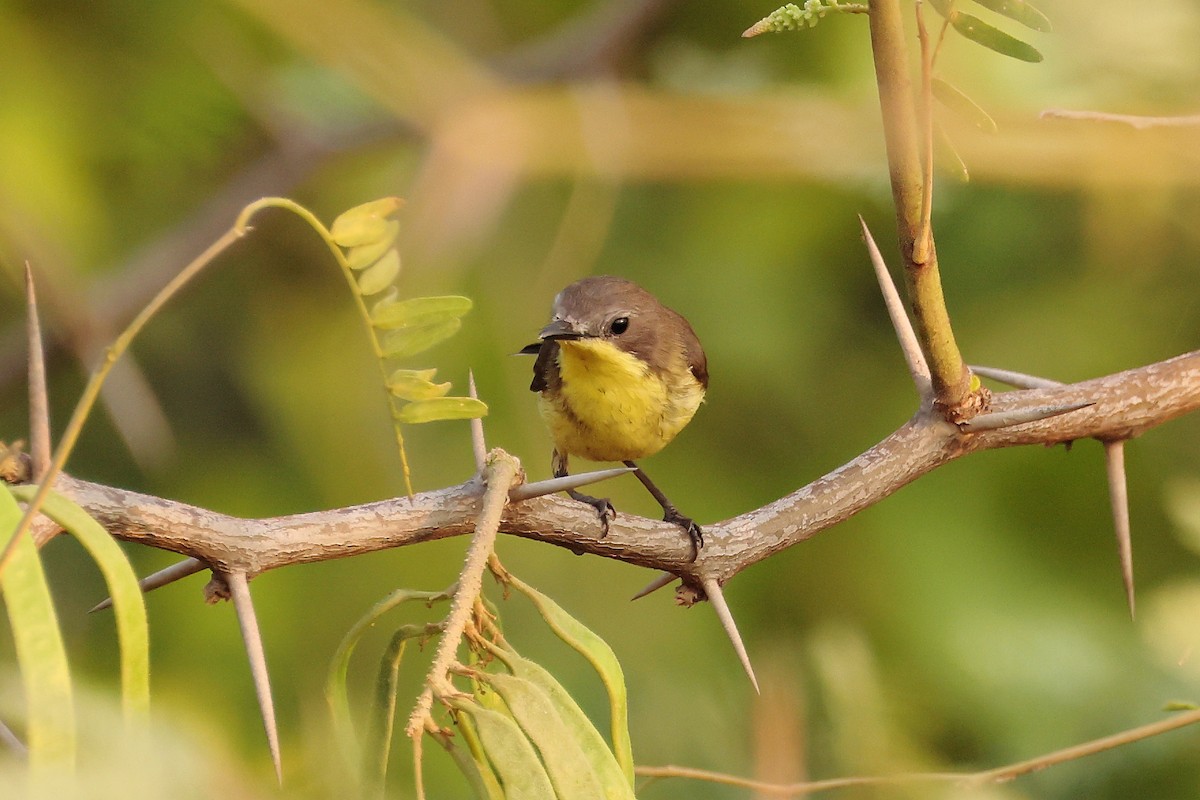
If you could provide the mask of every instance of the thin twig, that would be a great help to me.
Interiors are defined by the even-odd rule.
[[[31,470],[33,482],[40,482],[51,464],[52,444],[44,351],[33,275],[30,264],[25,262],[26,300],[27,308],[28,374]]]
[[[275,711],[263,644],[246,574],[242,572],[232,572],[223,576],[230,592],[245,646],[270,752],[278,783],[282,787],[282,767]]]
[[[913,261],[924,264],[928,259],[932,241],[932,227],[931,222],[934,186],[932,97],[932,77],[934,53],[924,21],[923,3],[918,0],[914,6],[921,57],[921,85],[919,111],[919,121],[923,145],[922,159],[923,181],[919,230],[913,245]]]
[[[793,797],[834,789],[862,786],[885,786],[918,783],[955,783],[965,786],[977,786],[1003,783],[1034,772],[1143,740],[1200,722],[1200,709],[1177,714],[1167,719],[1059,750],[1031,759],[988,770],[968,773],[944,772],[903,774],[894,776],[850,777],[786,784],[768,783],[710,771],[669,765],[660,767],[642,766],[636,768],[636,775],[652,778],[684,778],[751,789],[761,793]]]
[[[1083,110],[1047,109],[1039,115],[1039,119],[1053,119],[1080,120],[1098,122],[1113,122],[1128,125],[1139,130],[1161,127],[1193,127],[1200,126],[1200,114],[1177,116],[1146,116]]]
[[[1124,440],[1110,440],[1104,442],[1107,481],[1123,582],[1131,618],[1135,618],[1135,600],[1129,503],[1124,456]]]

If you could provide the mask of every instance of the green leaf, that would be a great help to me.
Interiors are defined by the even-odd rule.
[[[467,397],[441,397],[425,400],[420,400],[405,404],[394,412],[394,419],[403,424],[418,424],[436,421],[479,418],[487,414],[487,405],[478,399]]]
[[[970,175],[968,167],[943,127],[935,122],[935,147],[934,154],[937,167],[946,172],[963,184],[970,182]]]
[[[147,715],[149,710],[149,642],[147,617],[144,596],[132,567],[119,545],[105,529],[82,508],[64,495],[51,491],[40,510],[75,537],[95,561],[105,580],[112,602],[120,649],[120,666],[122,681],[122,704],[127,721]],[[12,494],[25,503],[32,500],[37,488],[33,486],[13,487]]]
[[[469,715],[461,714],[458,718],[458,729],[468,750],[470,764],[465,763],[469,759],[461,754],[455,761],[474,786],[474,778],[477,774],[484,791],[476,791],[481,800],[505,800],[503,790],[487,758],[477,730]],[[492,696],[496,693],[488,691]]]
[[[521,656],[509,648],[490,646],[489,650],[504,663],[515,676],[522,678],[539,687],[554,705],[556,711],[568,729],[567,735],[579,744],[602,788],[602,797],[606,800],[634,800],[632,784],[621,768],[608,744],[591,721],[563,686],[546,670],[538,664]]]
[[[459,296],[413,297],[406,300],[376,304],[371,313],[371,322],[375,327],[386,330],[418,326],[424,326],[462,317],[472,309],[473,303],[470,298]]]
[[[379,601],[365,614],[351,626],[336,649],[327,674],[324,692],[334,723],[335,731],[347,757],[353,763],[358,763],[357,744],[354,734],[355,728],[350,711],[347,690],[347,676],[350,659],[362,636],[369,629],[387,612],[406,602],[418,600],[428,604],[450,598],[445,592],[421,592],[404,589],[398,589]]]
[[[939,102],[985,132],[994,133],[998,130],[996,123],[988,113],[968,96],[952,84],[938,78],[932,78],[931,83],[932,94]]]
[[[599,675],[609,696],[611,735],[614,754],[628,781],[632,786],[634,765],[628,726],[627,693],[622,668],[611,648],[597,635],[566,612],[552,600],[510,574],[510,584],[529,598],[547,623],[559,638],[582,655],[590,662]]]
[[[380,242],[388,235],[389,227],[387,218],[396,212],[403,204],[403,200],[396,197],[387,197],[360,205],[345,212],[336,219],[330,229],[330,235],[339,246],[346,248],[363,246]]]
[[[1014,20],[1031,29],[1041,32],[1049,32],[1053,29],[1050,21],[1042,12],[1024,0],[974,0],[980,5],[994,12]]]
[[[1043,61],[1043,55],[1031,45],[1008,34],[974,16],[955,11],[951,14],[950,21],[955,30],[965,37],[999,53],[1025,62],[1034,63]]]
[[[456,696],[447,701],[460,711],[470,715],[488,759],[500,780],[508,800],[556,800],[554,789],[543,765],[538,758],[533,746],[515,722],[504,714],[486,709],[471,700]]]
[[[376,263],[360,272],[357,279],[357,285],[361,294],[365,296],[373,295],[383,291],[391,286],[400,271],[400,258],[397,250],[391,249]]]
[[[387,380],[386,386],[392,394],[398,398],[410,401],[416,401],[442,397],[447,394],[451,386],[450,382],[436,384],[431,381],[437,369],[416,370],[408,369],[397,369]]]
[[[70,669],[52,599],[37,549],[30,535],[25,534],[17,544],[12,560],[0,578],[0,588],[8,616],[27,705],[26,732],[30,768],[36,773],[46,775],[73,767],[76,750],[76,728]],[[3,486],[0,490],[0,534],[7,541],[24,514],[8,488]]]
[[[403,328],[388,332],[383,338],[381,344],[384,358],[403,358],[418,354],[453,336],[461,327],[461,319],[452,318],[437,323]]]
[[[399,222],[390,219],[386,224],[385,233],[377,240],[372,243],[350,248],[346,255],[346,260],[351,269],[360,270],[376,262],[387,252],[391,249],[399,234]]]
[[[555,705],[541,688],[532,682],[514,675],[480,673],[480,679],[492,685],[504,700],[521,729],[539,751],[558,800],[596,800],[603,797],[600,783],[572,730],[564,723]]]

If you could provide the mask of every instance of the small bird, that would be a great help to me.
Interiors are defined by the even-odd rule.
[[[554,442],[552,465],[555,477],[567,476],[569,455],[596,461],[620,461],[629,467],[664,509],[664,520],[683,526],[693,545],[693,561],[704,543],[701,529],[693,520],[681,514],[634,461],[660,452],[687,425],[703,400],[708,383],[706,356],[695,333],[685,317],[661,304],[653,295],[631,281],[611,276],[588,277],[566,286],[554,299],[551,322],[539,333],[539,340],[519,352],[537,356],[530,390],[540,393],[539,408]],[[616,513],[610,501],[570,490],[570,497],[595,507],[600,516],[603,536]]]

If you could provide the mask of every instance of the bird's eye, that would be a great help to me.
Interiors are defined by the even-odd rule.
[[[611,333],[617,336],[623,334],[627,329],[629,325],[629,317],[620,317],[613,320],[610,326]]]

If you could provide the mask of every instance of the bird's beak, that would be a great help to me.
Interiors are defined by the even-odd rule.
[[[582,338],[584,334],[577,324],[571,321],[564,319],[555,319],[541,330],[539,338],[543,340],[569,340]]]

